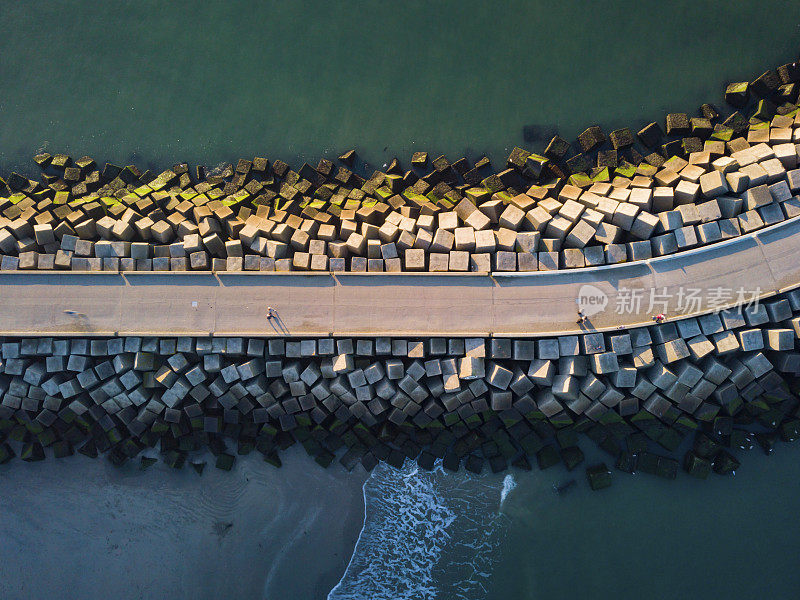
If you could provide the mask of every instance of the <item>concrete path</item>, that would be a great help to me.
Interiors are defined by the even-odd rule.
[[[357,336],[393,335],[414,336],[541,336],[651,324],[651,315],[662,312],[673,318],[710,312],[710,302],[727,306],[736,303],[738,288],[764,298],[800,284],[800,219],[794,219],[750,235],[689,252],[636,263],[568,271],[504,274],[279,274],[0,272],[0,335],[122,335]],[[591,316],[583,327],[576,324],[578,295],[586,300],[608,298],[605,310]],[[266,306],[275,308],[279,318],[266,320]],[[701,304],[687,300],[691,296],[702,298]]]

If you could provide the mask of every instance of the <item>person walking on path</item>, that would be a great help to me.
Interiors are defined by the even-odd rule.
[[[578,310],[578,318],[577,323],[582,325],[586,323],[587,319],[587,317],[583,312],[582,310]]]
[[[275,316],[274,311],[274,309],[270,306],[268,306],[267,309],[267,319],[270,320]]]
[[[661,324],[666,320],[666,316],[662,313],[660,313],[653,316],[652,319],[656,324]]]

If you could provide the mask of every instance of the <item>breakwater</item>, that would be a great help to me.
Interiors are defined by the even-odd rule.
[[[779,440],[794,441],[800,433],[796,377],[800,372],[800,354],[794,350],[800,333],[800,291],[792,291],[755,305],[635,329],[535,339],[469,338],[317,338],[313,339],[193,337],[37,338],[3,340],[0,414],[1,462],[17,456],[29,461],[72,454],[74,450],[93,457],[105,452],[115,465],[137,460],[144,469],[159,458],[177,469],[189,461],[200,473],[206,463],[191,458],[206,447],[216,455],[216,467],[230,469],[238,455],[256,451],[274,465],[280,465],[280,451],[298,442],[323,467],[337,460],[349,470],[360,464],[369,471],[381,460],[399,468],[408,457],[427,470],[440,458],[445,469],[501,472],[510,466],[547,468],[562,462],[572,471],[584,461],[578,440],[581,433],[608,453],[610,463],[625,472],[641,471],[674,479],[681,463],[690,474],[704,478],[712,472],[728,475],[739,466],[735,453],[758,445],[769,453]],[[586,470],[593,488],[610,484],[610,470],[604,465],[592,465]]]
[[[779,439],[794,441],[800,430],[797,394],[800,293],[792,291],[757,304],[641,328],[536,339],[470,338],[265,338],[221,337],[8,338],[2,342],[0,461],[105,453],[117,465],[136,459],[144,469],[159,457],[176,469],[189,462],[201,473],[206,462],[194,458],[204,447],[214,452],[217,468],[231,469],[237,455],[256,451],[278,466],[281,450],[299,442],[322,467],[338,459],[346,468],[374,468],[380,460],[399,467],[407,457],[429,470],[439,458],[445,469],[547,468],[562,461],[570,471],[583,463],[579,433],[603,448],[616,469],[675,478],[681,464],[690,475],[729,474],[739,466],[734,453],[758,445],[768,453]],[[397,160],[370,175],[359,174],[354,152],[294,170],[282,160],[245,159],[211,173],[182,164],[158,174],[62,155],[40,154],[41,182],[10,174],[0,191],[0,268],[7,270],[173,271],[536,271],[598,266],[662,256],[740,236],[800,214],[800,112],[797,106],[800,67],[792,63],[726,88],[725,101],[737,110],[724,116],[713,105],[702,105],[698,118],[677,112],[636,132],[588,127],[573,146],[556,135],[539,155],[517,147],[498,171],[485,158],[474,163],[416,153],[405,171]],[[611,484],[611,469],[602,463],[585,468],[593,490]]]
[[[486,157],[473,163],[416,152],[404,167],[397,158],[373,173],[360,173],[354,151],[294,170],[285,161],[256,157],[210,171],[182,163],[160,173],[109,164],[101,167],[91,158],[42,153],[34,158],[44,172],[39,182],[14,173],[0,181],[0,268],[7,270],[55,269],[129,271],[342,271],[365,272],[531,271],[578,268],[648,259],[726,240],[800,214],[798,155],[798,65],[790,62],[751,81],[728,85],[725,102],[738,110],[725,115],[712,104],[703,104],[698,114],[671,113],[636,132],[624,127],[606,134],[598,125],[587,128],[573,145],[556,135],[540,153],[516,147],[498,169]]]

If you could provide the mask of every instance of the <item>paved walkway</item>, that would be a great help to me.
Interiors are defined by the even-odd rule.
[[[674,318],[709,312],[709,300],[728,305],[735,302],[738,287],[765,297],[800,284],[800,220],[796,219],[736,239],[689,252],[642,262],[588,269],[524,274],[335,274],[276,274],[146,273],[0,272],[0,335],[233,335],[268,336],[373,335],[536,336],[559,335],[583,329],[576,322],[578,296],[608,298],[606,310],[591,316],[583,330],[651,324],[650,315],[661,311]],[[267,321],[266,306],[275,308],[278,318]],[[658,302],[668,296],[667,303],[650,306],[650,294]],[[703,300],[700,306],[687,300],[690,294]],[[716,289],[731,290],[731,297],[720,293]],[[682,313],[679,303],[690,309]]]

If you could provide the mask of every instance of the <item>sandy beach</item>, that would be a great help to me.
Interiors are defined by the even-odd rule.
[[[137,462],[118,470],[103,459],[93,460],[80,456],[31,464],[16,462],[0,467],[0,553],[0,596],[6,600],[41,598],[81,599],[100,596],[117,600],[172,597],[177,599],[234,598],[238,599],[323,598],[344,573],[363,523],[363,470],[349,474],[340,467],[323,470],[297,449],[287,452],[281,470],[262,462],[258,454],[240,457],[231,474],[216,470],[211,460],[201,477],[188,465],[176,473],[160,463],[140,472]]]

